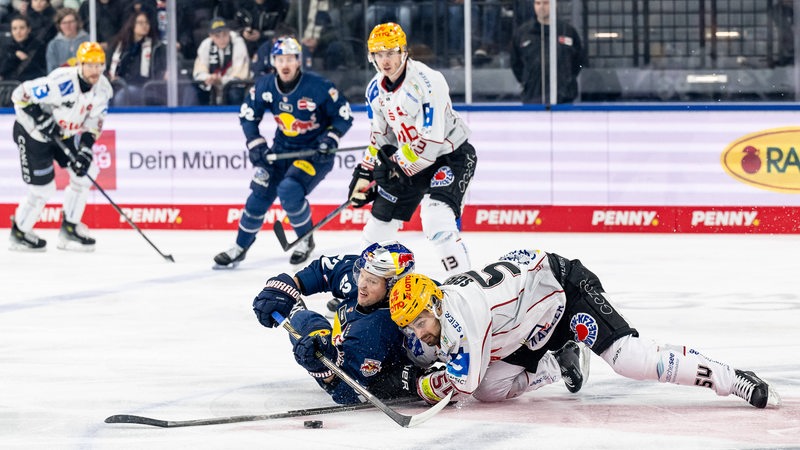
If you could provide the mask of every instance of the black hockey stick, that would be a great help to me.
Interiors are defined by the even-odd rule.
[[[312,156],[319,152],[315,149],[313,149],[299,151],[282,153],[273,153],[267,154],[265,158],[267,162],[273,162],[277,160],[300,158],[308,156]],[[326,152],[329,154],[333,154],[341,152],[358,151],[362,151],[366,149],[366,146],[359,146],[357,147],[348,147],[331,149]]]
[[[109,196],[101,186],[96,181],[96,180],[87,173],[85,176],[92,182],[95,187],[108,201],[117,212],[126,220],[128,224],[138,232],[164,259],[175,263],[173,256],[170,254],[164,254],[120,208]],[[53,139],[71,161],[75,163],[75,156],[60,139]]]
[[[398,424],[403,427],[412,427],[418,425],[432,417],[449,404],[452,395],[452,391],[444,398],[425,412],[415,415],[405,415],[398,412],[391,408],[375,396],[344,372],[341,368],[317,351],[316,356],[321,362],[337,376]],[[288,321],[281,316],[278,312],[273,312],[271,316],[296,339],[300,339],[301,337]]]
[[[184,420],[176,421],[156,419],[142,416],[122,414],[109,416],[104,423],[115,423],[147,425],[165,428],[170,428],[234,423],[277,419],[337,413],[366,409],[374,407],[371,403],[360,403],[352,405],[340,405],[302,409],[262,415],[247,415],[220,417],[207,419]],[[403,405],[415,403],[420,399],[408,397],[395,399],[385,402],[394,405]]]
[[[319,222],[312,227],[308,232],[291,243],[287,240],[285,231],[281,222],[278,220],[274,222],[273,227],[274,232],[280,244],[284,251],[287,251],[296,245],[301,241],[312,235],[316,231],[329,222],[338,215],[351,204],[351,200],[347,200],[327,215]],[[366,188],[362,189],[362,193],[370,189],[377,183],[373,180]]]

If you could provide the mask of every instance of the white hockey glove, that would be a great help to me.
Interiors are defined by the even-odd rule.
[[[360,208],[372,202],[375,198],[377,194],[375,187],[367,189],[372,180],[372,171],[363,168],[361,164],[357,164],[355,168],[349,188],[349,199],[354,207]]]
[[[446,374],[446,369],[443,367],[428,372],[417,379],[416,385],[417,391],[417,395],[426,402],[433,405],[441,401],[449,393],[454,389]]]

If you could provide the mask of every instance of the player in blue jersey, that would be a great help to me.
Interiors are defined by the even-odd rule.
[[[278,326],[271,314],[275,311],[290,319],[291,323],[303,337],[299,340],[291,339],[295,358],[337,403],[348,404],[361,402],[356,392],[332,373],[314,354],[318,351],[341,367],[347,374],[380,398],[390,398],[405,395],[407,391],[398,386],[383,382],[386,375],[399,373],[412,362],[423,366],[435,360],[436,356],[431,347],[422,348],[423,344],[411,334],[412,341],[404,341],[404,335],[392,321],[388,306],[388,294],[397,279],[413,271],[415,260],[411,251],[396,241],[371,244],[359,255],[323,256],[292,276],[285,273],[269,279],[260,294],[254,299],[253,308],[260,323],[268,328]],[[332,326],[324,316],[306,309],[300,296],[328,292],[341,300]]]
[[[236,241],[232,248],[215,256],[215,268],[234,268],[244,259],[264,221],[265,214],[278,196],[297,237],[303,236],[313,228],[310,206],[306,197],[325,177],[333,169],[334,157],[332,150],[338,147],[340,138],[352,127],[352,116],[348,102],[330,81],[314,73],[302,71],[302,48],[295,38],[285,37],[276,40],[271,53],[271,62],[276,72],[265,76],[257,81],[242,105],[239,117],[245,135],[251,163],[257,168],[250,184],[251,192],[247,199],[239,225]],[[300,264],[306,261],[314,248],[313,236],[309,236],[296,245],[290,260],[291,264]],[[271,148],[258,129],[265,113],[271,113],[277,124]],[[317,153],[308,159],[282,159],[271,162],[267,156],[307,149],[318,149]]]

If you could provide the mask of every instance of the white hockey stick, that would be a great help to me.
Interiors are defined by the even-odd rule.
[[[402,427],[412,427],[421,424],[435,415],[442,409],[449,404],[453,392],[451,392],[444,398],[425,412],[415,415],[405,415],[398,412],[388,406],[344,372],[341,368],[320,353],[316,351],[316,357],[337,376]],[[302,337],[292,326],[287,319],[283,318],[278,312],[273,312],[271,316],[296,339],[300,339]]]

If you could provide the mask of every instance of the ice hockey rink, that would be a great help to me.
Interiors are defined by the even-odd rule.
[[[759,411],[737,397],[717,397],[711,390],[628,380],[615,374],[593,354],[590,378],[578,394],[570,394],[560,382],[499,405],[468,402],[447,408],[416,428],[402,428],[376,409],[315,416],[168,429],[139,425],[103,423],[112,414],[134,414],[168,420],[204,419],[225,416],[256,415],[333,405],[332,401],[294,361],[285,330],[264,328],[257,322],[250,306],[268,276],[293,269],[270,231],[263,230],[244,263],[234,271],[211,271],[212,255],[230,246],[235,232],[144,231],[161,250],[174,256],[176,263],[165,262],[135,230],[97,230],[98,250],[90,254],[63,252],[54,247],[57,230],[41,230],[40,235],[50,241],[46,254],[14,253],[3,247],[0,292],[0,449],[68,449],[431,448],[562,448],[627,449],[660,448],[726,449],[800,448],[800,344],[797,339],[800,311],[798,286],[800,235],[734,235],[463,233],[476,267],[514,248],[539,248],[580,260],[599,276],[614,303],[643,336],[664,343],[693,346],[715,359],[755,372],[775,386],[784,404]],[[316,256],[357,251],[358,232],[318,232]],[[416,253],[418,271],[439,276],[437,262],[420,232],[405,232],[401,240]],[[329,297],[320,295],[307,298],[309,308],[322,311]],[[422,405],[396,407],[406,415],[424,412]],[[323,420],[323,429],[305,429],[304,420]]]

